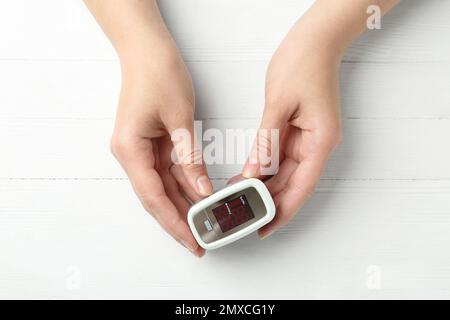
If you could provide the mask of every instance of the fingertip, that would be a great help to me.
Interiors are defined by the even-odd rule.
[[[203,258],[205,256],[206,252],[203,248],[199,247],[198,248],[194,254],[199,258]]]
[[[276,231],[277,230],[277,226],[272,223],[274,222],[270,223],[258,230],[258,234],[261,240],[264,240],[268,238],[273,235]]]
[[[198,248],[198,245],[194,245],[190,243],[189,242],[182,239],[180,241],[182,245],[192,253],[195,254]]]
[[[237,175],[231,178],[227,181],[227,185],[231,185],[236,183],[245,179],[242,174],[238,174],[240,175]]]
[[[251,164],[247,163],[244,168],[242,175],[245,178],[252,178],[257,177],[258,173],[259,165],[257,164]]]
[[[207,176],[200,176],[197,180],[196,182],[198,191],[202,196],[208,196],[212,194],[213,192],[213,188],[212,184],[210,180]]]
[[[192,236],[191,234],[185,234],[184,237],[179,239],[179,242],[194,255],[199,258],[203,257],[205,254],[205,249],[200,246],[195,240]]]
[[[261,240],[264,240],[272,236],[275,231],[271,231],[264,233],[260,233],[259,235]]]

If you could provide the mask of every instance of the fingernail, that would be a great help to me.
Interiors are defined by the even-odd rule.
[[[211,183],[207,176],[202,176],[197,179],[197,185],[199,192],[203,195],[207,196],[212,194],[213,190],[212,184]]]
[[[274,231],[272,231],[268,233],[262,236],[261,235],[261,240],[265,240],[266,239],[272,235],[273,235]]]
[[[199,258],[203,258],[203,255],[204,257],[206,253],[204,252],[198,253],[200,252],[196,252],[195,255]]]
[[[192,245],[187,242],[183,240],[180,240],[180,241],[184,247],[185,247],[194,254],[196,254],[196,250]]]
[[[242,176],[246,178],[251,178],[257,176],[257,173],[259,166],[258,164],[246,164],[243,171]]]

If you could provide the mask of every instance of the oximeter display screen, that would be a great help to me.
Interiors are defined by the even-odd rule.
[[[255,217],[255,216],[249,204],[245,195],[238,196],[239,197],[226,202],[223,204],[211,210],[212,211],[220,227],[222,232],[224,233],[250,220]]]

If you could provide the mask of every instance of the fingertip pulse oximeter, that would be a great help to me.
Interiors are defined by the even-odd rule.
[[[257,179],[247,179],[227,187],[221,190],[192,206],[188,213],[188,223],[193,234],[200,246],[207,250],[216,249],[231,243],[244,237],[256,231],[268,223],[274,218],[276,209],[272,198],[267,188],[264,183]]]

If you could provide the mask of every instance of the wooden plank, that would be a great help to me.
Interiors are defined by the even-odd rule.
[[[450,134],[449,120],[420,120],[347,120],[344,124],[344,143],[332,158],[324,175],[324,179],[450,179],[450,151],[445,147],[446,139]],[[123,173],[109,152],[109,138],[113,125],[113,120],[67,120],[63,119],[47,120],[24,119],[20,120],[0,120],[0,144],[2,148],[0,178],[124,178]],[[217,128],[225,135],[227,129],[257,128],[258,123],[257,119],[230,120],[204,120],[203,129]],[[240,172],[241,165],[211,165],[210,170],[212,177],[225,178]],[[238,153],[243,161],[245,157],[245,150]]]
[[[0,61],[0,87],[0,100],[2,104],[0,111],[0,118],[30,118],[51,119],[58,118],[81,119],[113,118],[120,85],[120,69],[117,62],[80,61]],[[374,64],[368,63],[342,65],[341,78],[343,113],[344,118],[380,118],[450,118],[450,92],[447,87],[450,77],[450,63],[433,63]],[[197,117],[202,118],[257,118],[261,114],[264,102],[264,83],[266,62],[222,62],[190,62],[189,66],[196,86],[197,96]]]
[[[167,236],[139,205],[127,181],[0,181],[0,266],[0,297],[5,298],[204,298],[269,298],[450,298],[450,276],[449,269],[450,221],[449,182],[361,181],[324,181],[310,201],[289,226],[265,241],[259,241],[253,236],[228,247],[209,253],[202,261],[193,257]],[[369,286],[372,275],[379,278],[380,289]],[[73,280],[79,274],[79,287],[74,285]],[[272,274],[260,281],[262,274]]]
[[[0,84],[3,88],[0,92],[0,99],[2,107],[0,113],[0,118],[33,118],[48,119],[63,118],[78,119],[113,118],[121,85],[120,65],[116,62],[103,62],[81,61],[76,62],[60,61],[0,61]]]
[[[193,0],[189,1],[171,0],[160,1],[163,13],[186,59],[191,61],[206,60],[212,61],[223,60],[268,60],[283,37],[298,18],[306,11],[313,1],[277,0],[249,0],[231,6],[227,0]],[[69,1],[47,0],[32,2],[25,0],[9,1],[0,13],[0,27],[2,39],[0,46],[0,59],[116,59],[115,53],[95,22],[84,7],[81,1],[73,0]],[[450,31],[450,26],[447,13],[450,9],[450,2],[435,0],[410,0],[404,2],[382,21],[383,30],[368,32],[355,43],[348,52],[345,59],[349,61],[448,61],[450,54],[450,43],[445,40]],[[10,12],[21,12],[17,16]]]

